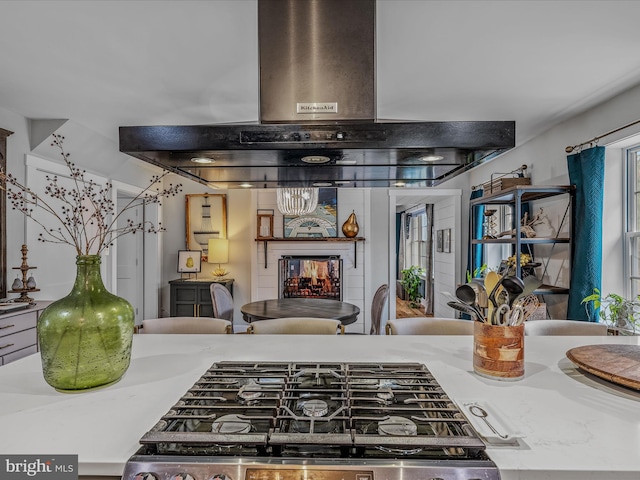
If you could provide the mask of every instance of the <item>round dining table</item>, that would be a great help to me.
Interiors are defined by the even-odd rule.
[[[249,323],[256,321],[267,319],[295,317],[304,317],[329,318],[338,320],[344,325],[348,325],[355,322],[360,311],[359,307],[349,303],[337,300],[313,298],[284,298],[280,299],[274,299],[262,300],[249,303],[242,306],[241,310],[244,320]]]

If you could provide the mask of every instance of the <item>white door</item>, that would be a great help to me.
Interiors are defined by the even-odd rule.
[[[128,300],[134,308],[136,324],[140,324],[144,310],[144,232],[137,232],[133,234],[123,235],[117,239],[117,290],[116,294]],[[129,219],[136,224],[143,221],[144,207],[139,206],[125,211],[117,221],[123,225]],[[119,193],[117,210],[119,211],[132,199],[123,193]]]

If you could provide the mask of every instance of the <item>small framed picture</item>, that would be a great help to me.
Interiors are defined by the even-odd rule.
[[[201,272],[202,251],[198,250],[180,250],[178,253],[178,273],[197,273]]]
[[[451,251],[451,229],[445,229],[444,232],[443,245],[443,249],[444,253],[450,253]]]
[[[443,230],[437,230],[436,235],[436,251],[439,252],[443,252]]]
[[[257,239],[266,239],[273,238],[273,232],[274,210],[261,210],[259,209],[257,213]]]

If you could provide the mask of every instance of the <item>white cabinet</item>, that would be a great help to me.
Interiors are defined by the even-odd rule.
[[[38,317],[41,311],[52,302],[47,302],[41,301],[25,310],[0,315],[0,365],[4,365],[23,357],[38,352],[37,341],[36,326]]]

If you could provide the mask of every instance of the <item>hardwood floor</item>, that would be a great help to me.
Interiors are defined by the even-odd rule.
[[[422,309],[417,309],[409,307],[408,301],[404,301],[396,296],[396,318],[422,317],[426,316]]]

